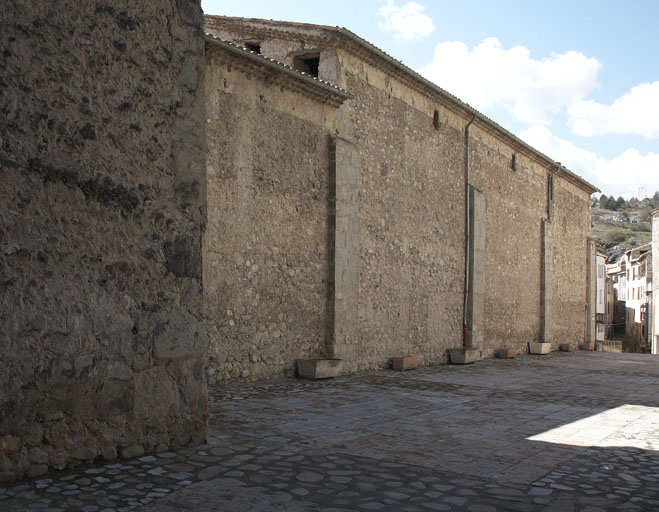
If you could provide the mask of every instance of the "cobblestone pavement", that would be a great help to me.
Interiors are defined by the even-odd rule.
[[[211,387],[209,441],[203,446],[53,474],[37,480],[0,485],[0,510],[95,511],[297,511],[331,512],[380,510],[385,511],[551,511],[659,510],[659,358],[650,355],[577,352],[521,357],[514,360],[489,360],[466,366],[441,366],[402,373],[383,371],[322,381],[282,380]]]

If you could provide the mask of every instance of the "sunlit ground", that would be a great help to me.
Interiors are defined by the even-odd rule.
[[[528,440],[574,446],[593,447],[629,447],[647,450],[659,450],[659,408],[639,405],[623,405],[571,423],[561,426],[527,438]]]

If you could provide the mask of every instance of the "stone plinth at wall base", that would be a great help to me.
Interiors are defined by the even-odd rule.
[[[513,348],[503,348],[498,350],[498,355],[500,359],[506,359],[513,358],[518,355],[516,354],[518,353],[517,349]]]
[[[482,359],[483,355],[481,350],[476,348],[459,348],[455,349],[449,349],[450,362],[453,364],[468,364],[473,363]]]
[[[393,369],[397,371],[401,371],[412,370],[418,368],[419,360],[418,356],[397,356],[392,358],[392,365]]]
[[[312,380],[331,378],[340,375],[343,367],[343,361],[340,359],[314,358],[312,359],[297,359],[296,362],[298,370],[298,377]]]
[[[603,352],[611,352],[622,353],[622,341],[607,340],[605,341],[596,343],[595,350]]]
[[[594,351],[595,349],[595,343],[584,343],[582,346],[582,350],[587,351]]]
[[[534,354],[545,355],[551,353],[551,343],[539,342],[529,342],[529,353]]]
[[[575,345],[571,343],[561,343],[559,347],[561,351],[566,352],[570,352],[575,350]]]

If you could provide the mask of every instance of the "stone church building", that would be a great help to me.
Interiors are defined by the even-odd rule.
[[[198,0],[94,0],[49,2],[12,0],[0,13],[3,34],[0,68],[0,481],[43,475],[46,471],[198,443],[207,435],[207,383],[294,375],[296,359],[322,356],[342,359],[345,373],[385,367],[392,355],[417,354],[423,364],[447,363],[447,348],[474,347],[485,357],[504,346],[525,350],[529,341],[581,343],[591,314],[587,304],[590,195],[597,189],[479,113],[346,29],[212,16],[204,18]]]
[[[295,359],[322,356],[342,359],[346,372],[382,368],[393,355],[417,354],[423,364],[445,363],[449,349],[473,345],[487,357],[503,346],[525,351],[529,341],[581,343],[585,333],[588,236],[590,232],[590,195],[597,189],[458,99],[344,28],[206,15],[206,109],[208,222],[204,246],[204,298],[209,337],[209,380],[222,381],[240,377],[270,378],[293,373]],[[465,246],[469,246],[469,261],[465,263]]]

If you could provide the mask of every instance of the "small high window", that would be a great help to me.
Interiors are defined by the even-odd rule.
[[[244,47],[251,51],[252,51],[259,54],[261,53],[261,46],[259,42],[244,42]]]
[[[440,126],[439,112],[436,108],[434,111],[433,118],[433,126],[435,130],[439,130]]]
[[[305,54],[294,58],[294,67],[299,71],[306,73],[315,77],[318,77],[319,73],[319,67],[320,57],[319,53],[315,53],[311,54]]]

